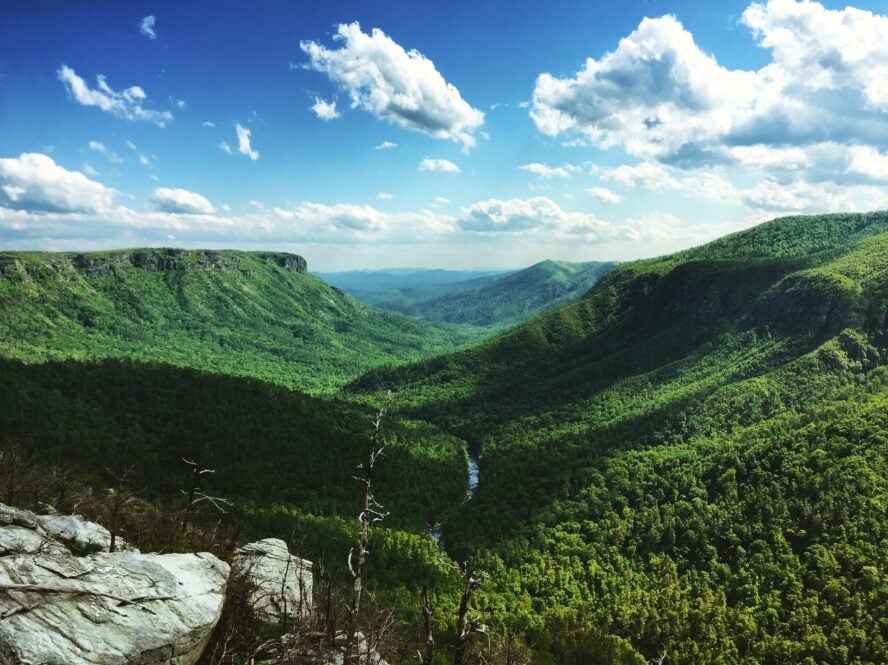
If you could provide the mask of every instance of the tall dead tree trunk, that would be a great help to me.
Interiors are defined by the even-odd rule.
[[[470,601],[475,592],[483,585],[483,576],[471,574],[465,569],[466,584],[461,599],[459,610],[457,626],[457,642],[454,654],[454,665],[463,665],[465,652],[474,633],[484,632],[476,620],[469,618]]]
[[[425,641],[424,650],[422,658],[422,665],[432,665],[435,644],[434,637],[434,621],[433,612],[429,597],[428,588],[424,585],[420,597],[420,603],[424,621],[425,633]]]
[[[353,550],[349,551],[348,563],[353,579],[353,585],[351,603],[348,607],[348,620],[343,665],[354,665],[358,660],[355,650],[356,635],[358,628],[359,616],[364,587],[363,576],[371,524],[382,521],[388,513],[382,512],[383,506],[376,501],[373,494],[373,471],[376,463],[383,454],[384,450],[381,439],[381,425],[388,403],[377,412],[373,422],[372,446],[367,463],[359,466],[364,472],[363,477],[355,477],[363,486],[363,508],[359,518],[361,526],[356,562],[353,563]]]

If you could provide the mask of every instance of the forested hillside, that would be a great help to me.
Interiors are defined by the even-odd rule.
[[[377,306],[432,321],[471,324],[493,328],[500,328],[524,321],[548,309],[581,296],[595,284],[599,278],[613,268],[614,264],[601,262],[577,263],[545,261],[501,277],[459,283],[466,288],[443,295],[411,303],[398,300],[380,301]]]
[[[452,552],[494,571],[504,624],[525,633],[559,663],[645,661],[663,656],[670,663],[744,662],[877,663],[888,661],[888,581],[884,551],[888,517],[886,387],[888,312],[888,213],[779,219],[688,252],[619,266],[598,283],[585,298],[520,326],[474,348],[402,368],[372,372],[350,387],[355,396],[372,396],[381,388],[399,391],[404,414],[427,418],[471,441],[480,454],[481,482],[469,507],[443,531]]]
[[[311,391],[330,390],[376,365],[420,358],[455,347],[472,337],[463,330],[418,321],[365,306],[306,272],[305,261],[295,255],[228,251],[195,251],[151,249],[82,254],[0,253],[0,355],[29,362],[65,359],[126,358],[167,363],[221,373],[253,377]]]
[[[466,349],[394,367],[372,369],[334,399],[308,396],[291,388],[310,369],[314,389],[334,387],[355,371],[395,357],[418,358],[459,339],[447,329],[368,309],[302,272],[304,265],[290,255],[196,252],[86,255],[3,254],[0,294],[5,335],[0,342],[0,439],[21,445],[38,465],[75,464],[111,482],[120,468],[133,463],[133,483],[159,506],[179,510],[191,473],[183,457],[215,469],[203,488],[233,501],[228,516],[256,537],[278,536],[318,563],[318,581],[333,617],[352,587],[345,556],[356,543],[360,484],[353,478],[369,452],[372,413],[395,392],[384,426],[385,453],[373,482],[388,517],[372,529],[366,584],[377,616],[390,620],[389,662],[416,663],[421,637],[420,593],[430,602],[440,660],[456,650],[457,610],[470,573],[485,579],[471,600],[471,616],[486,634],[469,640],[471,654],[516,665],[776,663],[882,664],[888,657],[888,212],[780,219],[679,254],[616,266],[581,298]],[[480,459],[480,485],[466,500],[466,443]],[[62,494],[66,486],[53,469],[45,474]],[[430,535],[436,522],[442,522],[442,549]]]

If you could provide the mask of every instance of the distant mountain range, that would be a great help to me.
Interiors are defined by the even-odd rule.
[[[468,324],[490,328],[501,328],[531,318],[543,311],[582,295],[616,264],[601,262],[577,263],[544,261],[522,270],[502,272],[426,270],[362,271],[320,274],[325,280],[368,304],[430,321]]]

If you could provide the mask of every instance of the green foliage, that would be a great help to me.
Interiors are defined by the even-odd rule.
[[[396,610],[398,626],[408,631],[417,617],[416,592],[425,583],[433,589],[444,649],[460,591],[458,574],[427,532],[427,524],[442,519],[447,551],[487,575],[472,603],[487,625],[491,653],[508,643],[536,663],[643,663],[658,659],[671,665],[787,663],[877,665],[888,660],[888,213],[784,218],[679,254],[620,265],[604,275],[584,297],[464,350],[394,367],[373,369],[346,388],[352,403],[314,398],[271,383],[131,361],[82,359],[137,356],[304,386],[277,324],[296,311],[326,323],[303,348],[315,388],[336,386],[352,373],[394,357],[419,359],[437,343],[418,341],[430,328],[373,337],[358,321],[360,306],[311,281],[251,255],[233,254],[226,261],[262,263],[241,281],[224,270],[132,272],[85,278],[59,258],[40,257],[32,270],[20,270],[28,254],[0,264],[4,330],[0,352],[40,365],[6,360],[0,366],[0,432],[26,440],[47,461],[64,457],[95,467],[109,460],[137,462],[144,483],[160,497],[173,495],[187,480],[179,458],[186,455],[217,469],[210,488],[237,500],[234,510],[257,536],[281,536],[347,585],[346,554],[355,541],[358,486],[350,477],[367,452],[370,410],[392,388],[399,398],[386,426],[389,444],[376,481],[377,496],[392,514],[372,535],[367,573],[370,597]],[[463,438],[479,456],[481,481],[472,499],[464,502],[466,464]],[[345,341],[369,356],[348,364],[327,347]],[[228,331],[237,342],[226,356],[210,330]],[[255,303],[264,308],[267,323],[257,323]]]
[[[352,477],[368,452],[371,410],[341,402],[311,397],[282,387],[250,379],[215,375],[163,365],[108,360],[88,363],[69,361],[33,365],[0,360],[0,437],[16,438],[29,444],[42,461],[69,460],[94,469],[135,465],[133,478],[153,496],[176,499],[189,484],[190,469],[181,458],[192,459],[216,472],[200,480],[205,491],[234,500],[266,504],[281,502],[318,514],[353,515],[360,489]],[[467,470],[463,443],[425,423],[386,422],[386,463],[379,468],[379,498],[392,512],[391,523],[420,530],[451,513],[464,499]]]
[[[67,359],[125,358],[171,364],[225,374],[248,376],[310,391],[328,391],[377,365],[419,358],[453,348],[473,337],[467,330],[423,322],[367,307],[309,274],[289,269],[262,253],[153,250],[134,250],[80,255],[15,252],[0,254],[0,355],[30,362]]]
[[[885,547],[888,542],[888,371],[888,213],[782,219],[677,255],[621,265],[603,278],[586,297],[469,349],[400,368],[372,371],[348,388],[360,400],[389,388],[402,390],[402,414],[428,419],[470,441],[480,454],[481,484],[459,519],[445,523],[444,536],[455,558],[470,557],[492,573],[486,604],[499,626],[517,624],[537,646],[539,662],[639,662],[664,656],[667,663],[879,663],[888,661],[888,586]]]

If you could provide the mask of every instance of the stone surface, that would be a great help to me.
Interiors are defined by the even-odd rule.
[[[237,551],[233,564],[235,570],[247,576],[254,588],[250,592],[250,603],[259,618],[274,622],[286,617],[304,617],[310,613],[312,600],[312,562],[290,555],[285,541],[270,538],[245,545]]]
[[[0,590],[0,665],[84,663],[114,665],[120,663],[190,665],[198,660],[220,615],[229,571],[228,565],[210,554],[144,554],[134,550],[107,553],[106,529],[75,516],[42,516],[0,505],[0,585],[34,585],[42,590]],[[77,543],[90,542],[105,550],[81,556],[73,554],[69,545],[73,534]]]

